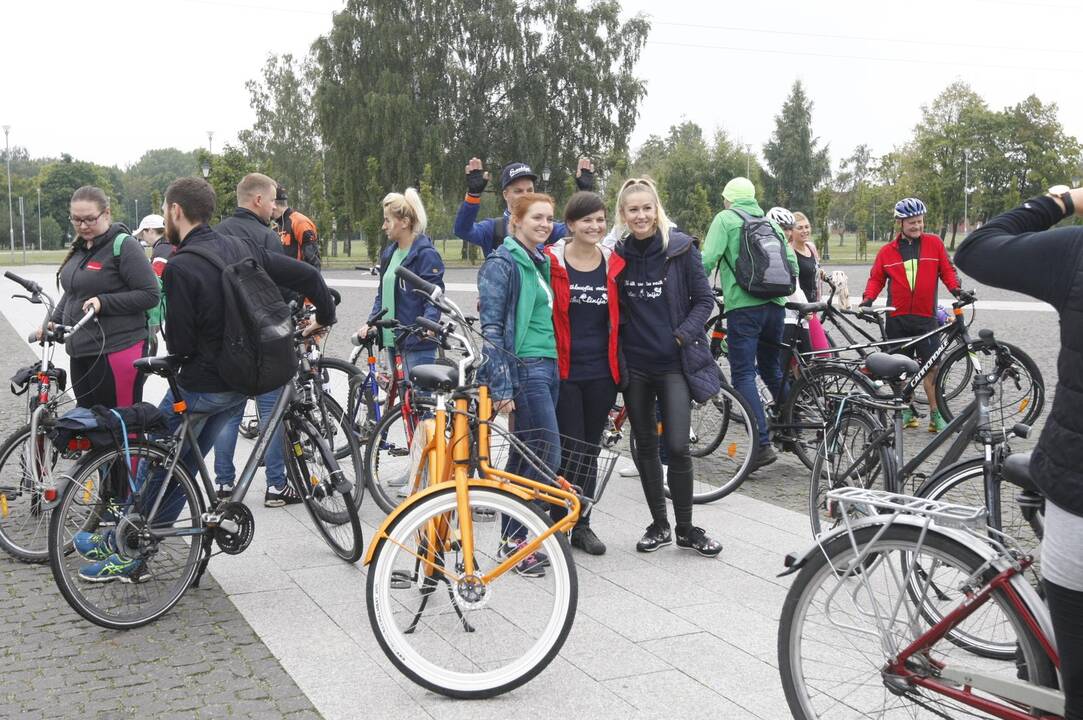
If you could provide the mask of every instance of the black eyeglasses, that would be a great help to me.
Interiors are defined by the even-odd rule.
[[[80,218],[69,216],[69,219],[73,226],[77,226],[84,225],[88,226],[92,225],[100,219],[108,210],[104,210],[97,215],[91,218]]]

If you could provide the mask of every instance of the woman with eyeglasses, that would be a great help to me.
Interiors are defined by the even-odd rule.
[[[629,179],[622,185],[617,201],[616,252],[626,264],[617,280],[621,318],[621,342],[628,370],[628,387],[623,393],[637,447],[637,465],[652,521],[635,549],[640,552],[652,552],[675,541],[678,547],[696,551],[705,557],[717,557],[723,545],[692,524],[693,471],[689,445],[692,400],[703,403],[720,391],[719,371],[710,353],[704,328],[714,306],[713,294],[692,238],[676,229],[666,215],[653,182],[648,179]],[[662,438],[668,453],[668,480],[676,521],[673,533],[668,520],[656,417],[656,401],[662,409]]]
[[[91,308],[97,313],[94,321],[67,339],[65,347],[69,355],[72,388],[80,408],[101,405],[111,408],[128,406],[142,399],[143,376],[133,368],[132,362],[144,355],[148,334],[146,312],[159,303],[158,281],[142,247],[122,223],[113,223],[107,196],[98,187],[84,186],[75,191],[70,201],[70,217],[76,236],[57,273],[57,282],[64,292],[53,313],[52,323],[73,325]]]

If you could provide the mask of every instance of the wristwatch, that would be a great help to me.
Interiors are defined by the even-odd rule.
[[[1047,192],[1049,196],[1059,197],[1062,201],[1064,205],[1065,211],[1064,217],[1072,216],[1075,212],[1074,203],[1071,196],[1070,188],[1066,185],[1061,184],[1050,187]]]

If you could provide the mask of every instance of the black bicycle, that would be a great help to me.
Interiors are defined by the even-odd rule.
[[[1022,422],[1009,429],[998,428],[991,413],[997,386],[1015,364],[1010,351],[988,330],[980,331],[980,340],[997,361],[991,372],[978,374],[972,380],[973,399],[935,439],[909,460],[905,459],[902,413],[909,405],[914,388],[913,379],[920,369],[915,361],[902,356],[877,353],[868,357],[865,368],[873,376],[893,386],[895,393],[889,398],[855,393],[845,399],[822,444],[810,477],[809,513],[813,534],[836,527],[843,520],[839,505],[828,499],[828,491],[841,487],[856,487],[908,494],[917,487],[916,495],[943,501],[976,500],[988,508],[990,525],[1015,537],[1025,547],[1036,547],[1041,535],[1041,502],[1032,487],[1020,487],[1023,502],[1006,506],[1000,502],[1001,481],[1006,477],[1022,486],[1016,475],[1003,475],[1012,437],[1027,437],[1031,428]],[[950,441],[950,445],[930,477],[918,470],[935,452]],[[983,448],[982,456],[959,461],[975,439]],[[887,426],[881,418],[889,412],[894,422]],[[863,507],[857,504],[848,507],[859,514]]]
[[[72,608],[87,620],[106,628],[127,629],[147,624],[170,610],[190,587],[197,586],[215,547],[227,554],[243,553],[253,539],[254,523],[251,511],[242,501],[278,427],[283,426],[288,449],[287,479],[301,496],[316,529],[338,557],[356,563],[362,552],[362,534],[357,507],[363,488],[358,487],[361,465],[360,449],[352,433],[345,434],[351,463],[341,467],[320,425],[316,399],[321,391],[320,375],[309,363],[300,331],[295,335],[298,359],[297,373],[281,394],[230,497],[219,500],[200,452],[193,452],[199,484],[183,459],[198,444],[194,426],[200,415],[189,411],[183,399],[174,403],[172,410],[183,417],[175,433],[160,440],[130,439],[121,447],[102,447],[85,455],[57,491],[49,531],[49,558],[57,585]],[[173,356],[140,359],[134,363],[140,371],[165,377],[175,399],[183,397],[177,382],[178,358]],[[88,558],[100,558],[116,569],[115,577],[87,575]],[[100,479],[119,476],[127,481],[121,488]],[[77,540],[82,547],[78,553],[70,550]]]

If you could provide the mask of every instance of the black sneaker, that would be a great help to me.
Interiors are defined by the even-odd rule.
[[[752,470],[756,470],[771,464],[777,460],[778,456],[772,445],[760,445],[753,461]]]
[[[606,551],[606,545],[600,540],[589,526],[574,527],[571,536],[571,545],[591,555],[603,555]]]
[[[659,525],[655,522],[648,526],[644,535],[635,547],[638,552],[653,552],[661,547],[672,543],[672,533],[669,525]]]
[[[678,532],[676,536],[676,545],[681,548],[694,550],[705,557],[715,557],[719,555],[723,548],[721,543],[708,537],[703,529],[698,527],[692,527],[685,536]]]
[[[273,487],[268,487],[265,495],[265,499],[264,503],[265,507],[273,508],[296,504],[303,502],[303,498],[296,492],[291,484],[288,483],[281,488]]]
[[[231,483],[226,485],[220,484],[218,485],[216,494],[218,499],[225,499],[230,498],[232,494],[235,486]]]

